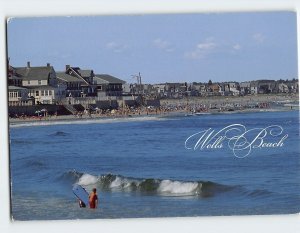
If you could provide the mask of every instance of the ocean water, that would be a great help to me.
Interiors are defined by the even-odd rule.
[[[187,116],[183,115],[143,117],[80,121],[63,121],[51,124],[38,122],[38,123],[11,124],[9,132],[10,136],[11,212],[13,220],[46,220],[69,219],[161,217],[278,214],[298,213],[300,209],[300,181],[299,114],[296,110],[286,112],[270,112],[202,115]],[[225,140],[216,145],[194,148],[201,132],[210,129],[216,132],[231,124],[238,124],[236,128],[261,129],[275,124],[282,128],[271,129],[263,140],[274,143],[287,134],[287,138],[283,139],[281,146],[265,147],[254,147],[246,157],[247,149],[234,151]],[[79,208],[77,200],[72,191],[73,185],[79,183],[89,191],[94,187],[98,188],[99,208],[94,210],[87,208]],[[251,130],[244,138],[250,139],[257,134],[257,130]],[[229,131],[227,136],[236,131]]]

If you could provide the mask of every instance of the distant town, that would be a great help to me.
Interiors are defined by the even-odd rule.
[[[102,111],[123,109],[122,110],[142,107],[155,108],[160,108],[162,100],[170,100],[194,98],[205,99],[205,98],[216,97],[245,96],[250,96],[274,94],[298,94],[299,90],[298,79],[284,80],[261,80],[238,82],[215,82],[211,79],[206,82],[178,83],[172,83],[146,84],[142,82],[142,77],[140,73],[133,76],[135,83],[128,83],[118,78],[108,74],[95,74],[92,69],[83,69],[69,65],[65,65],[65,70],[61,71],[56,71],[53,66],[49,63],[44,66],[32,66],[28,61],[25,67],[13,67],[8,63],[7,72],[8,84],[8,107],[10,117],[24,115],[28,116],[45,115],[63,115],[76,114],[84,112]]]

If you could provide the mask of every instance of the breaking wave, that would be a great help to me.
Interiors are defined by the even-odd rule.
[[[102,124],[111,123],[133,122],[146,121],[160,121],[167,120],[163,117],[157,116],[134,116],[132,117],[118,117],[88,118],[81,119],[73,118],[67,119],[69,118],[63,119],[52,120],[42,121],[26,121],[14,122],[10,122],[10,128],[28,127],[39,126],[60,125],[71,125],[77,124],[75,125],[88,124],[99,124],[104,123]]]
[[[230,190],[234,187],[220,184],[208,181],[184,181],[164,179],[144,178],[139,178],[125,177],[120,175],[108,174],[97,176],[92,175],[85,173],[81,173],[74,171],[72,171],[65,174],[74,178],[70,179],[76,183],[85,187],[91,188],[91,186],[96,186],[98,189],[108,191],[135,192],[146,194],[162,195],[167,196],[193,196],[210,197],[215,195],[218,193],[225,192]]]

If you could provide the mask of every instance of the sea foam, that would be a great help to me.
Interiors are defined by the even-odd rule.
[[[83,174],[79,179],[78,184],[81,185],[92,185],[97,183],[98,181],[98,177],[88,174]]]
[[[201,189],[201,182],[200,184],[197,182],[185,182],[166,180],[162,180],[159,185],[158,190],[158,192],[162,193],[179,194],[192,194],[197,192],[197,189]]]

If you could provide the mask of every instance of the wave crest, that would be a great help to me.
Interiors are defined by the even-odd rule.
[[[85,173],[80,176],[77,180],[77,184],[84,186],[95,186],[101,190],[111,191],[132,192],[139,192],[145,194],[149,194],[171,196],[195,196],[208,197],[213,196],[218,193],[228,191],[232,187],[223,185],[208,181],[184,181],[164,179],[159,179],[147,178],[149,179],[139,178],[125,177],[120,175],[108,174],[97,176]]]

